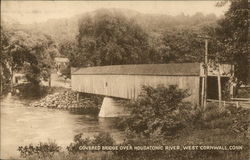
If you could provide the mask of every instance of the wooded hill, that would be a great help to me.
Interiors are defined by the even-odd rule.
[[[176,16],[155,14],[144,14],[133,10],[119,9],[113,8],[115,9],[101,9],[91,12],[89,12],[69,18],[59,19],[49,19],[48,21],[39,23],[29,24],[22,24],[16,21],[8,19],[3,18],[2,25],[4,28],[5,26],[11,29],[29,31],[34,31],[43,33],[51,36],[59,43],[66,40],[71,40],[75,39],[76,35],[78,34],[79,28],[78,24],[80,20],[88,15],[92,17],[101,12],[103,13],[108,12],[112,12],[116,14],[120,14],[124,15],[127,19],[131,19],[141,26],[148,33],[154,32],[161,33],[169,29],[180,27],[193,27],[197,29],[203,27],[207,27],[211,25],[215,25],[217,20],[220,19],[214,14],[204,15],[201,13],[197,13],[191,16],[182,14]]]

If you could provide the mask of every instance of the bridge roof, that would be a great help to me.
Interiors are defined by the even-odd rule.
[[[76,68],[72,69],[72,75],[157,75],[162,76],[166,75],[181,76],[199,76],[200,74],[200,63],[170,63],[168,64],[147,64],[127,65],[118,65],[102,66],[90,67],[80,68]]]

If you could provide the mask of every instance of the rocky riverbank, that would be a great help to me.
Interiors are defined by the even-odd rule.
[[[77,93],[70,90],[66,90],[61,92],[51,94],[38,101],[31,104],[30,105],[30,106],[35,107],[45,107],[55,109],[66,109],[68,110],[80,112],[94,114],[98,114],[101,106],[102,99],[103,98],[98,96],[85,94],[80,96],[79,100],[77,102]]]

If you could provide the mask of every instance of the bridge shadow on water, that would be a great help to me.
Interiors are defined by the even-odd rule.
[[[118,123],[119,117],[99,117],[98,115],[94,114],[87,114],[80,111],[82,110],[76,110],[72,111],[69,111],[71,115],[72,114],[78,116],[76,124],[82,125],[85,127],[82,127],[75,132],[80,133],[84,133],[83,137],[91,137],[101,132],[106,132],[110,133],[117,143],[121,143],[122,142],[124,138],[124,134],[122,130],[120,128],[119,130]]]

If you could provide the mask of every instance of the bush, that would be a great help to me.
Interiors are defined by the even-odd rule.
[[[197,146],[231,146],[236,145],[243,146],[243,150],[199,150],[201,149],[193,150],[175,150],[153,151],[124,151],[120,150],[114,152],[115,157],[119,157],[120,159],[127,160],[161,160],[165,159],[170,160],[221,160],[221,159],[226,160],[230,160],[247,159],[249,154],[249,139],[244,136],[234,135],[236,134],[231,133],[224,129],[215,129],[197,130],[193,129],[186,132],[185,128],[179,137],[172,139],[166,139],[163,137],[158,137],[146,138],[142,136],[135,136],[132,138],[128,139],[121,145],[144,146],[181,146]]]
[[[93,137],[95,138],[92,139],[88,138],[82,138],[82,133],[75,136],[74,138],[74,142],[70,144],[67,148],[67,150],[71,153],[83,152],[78,148],[81,146],[111,146],[115,144],[115,142],[111,135],[109,133],[105,132],[101,132],[97,135]],[[86,151],[82,151],[85,152],[86,154]]]
[[[82,135],[82,133],[78,134],[74,137],[74,142],[70,144],[67,148],[68,152],[76,153],[80,151],[79,148],[81,146],[86,146],[91,145],[91,141],[90,138],[82,138],[83,133]]]
[[[192,109],[189,103],[184,103],[182,100],[188,95],[186,91],[178,89],[175,85],[168,88],[161,86],[155,88],[149,87],[144,87],[142,93],[137,100],[127,102],[126,106],[130,108],[132,113],[130,117],[125,118],[119,123],[119,127],[125,126],[127,135],[123,145],[137,145],[146,146],[161,145],[166,146],[183,145],[181,146],[189,145],[193,146],[198,145],[212,146],[221,145],[225,146],[234,145],[241,145],[245,148],[241,151],[229,151],[217,150],[209,151],[195,150],[187,151],[183,150],[163,151],[115,151],[114,154],[122,159],[130,159],[159,160],[163,159],[176,160],[187,160],[191,159],[200,160],[216,160],[225,159],[229,160],[246,159],[248,155],[249,145],[249,139],[246,135],[249,127],[249,109],[238,108],[231,106],[220,110],[217,105],[212,104],[208,104],[206,109],[204,111],[199,107]]]
[[[28,83],[26,84],[21,84],[15,87],[15,89],[17,89],[21,92],[17,95],[20,96],[22,98],[29,99],[33,99],[40,98],[45,96],[49,93],[51,89],[49,87],[45,86],[41,86],[37,84]]]
[[[99,135],[94,136],[94,138],[91,143],[93,143],[91,144],[96,146],[98,145],[101,146],[111,146],[115,144],[115,142],[111,135],[109,134],[111,133],[106,132],[102,132],[98,134]]]
[[[198,109],[196,109],[194,115],[193,113],[192,118],[190,121],[190,126],[192,126],[192,128],[199,129],[227,129],[228,131],[232,131],[238,134],[243,134],[247,135],[250,122],[249,115],[250,117],[250,109],[233,106],[234,105],[228,106],[222,109],[218,108],[218,105],[210,103],[204,111],[202,111]]]
[[[131,111],[131,115],[123,121],[121,123],[126,126],[128,130],[137,134],[141,134],[148,137],[153,136],[157,136],[161,135],[165,137],[168,136],[172,136],[177,134],[177,132],[184,128],[185,128],[187,120],[189,120],[192,108],[189,102],[183,102],[183,99],[188,96],[187,90],[183,90],[179,89],[175,86],[164,87],[163,85],[159,85],[155,88],[148,86],[143,86],[143,91],[136,101],[129,101],[126,105]]]
[[[60,147],[54,142],[42,143],[40,142],[39,144],[35,146],[31,144],[27,146],[19,146],[18,149],[19,153],[20,151],[20,155],[23,159],[24,158],[31,156],[36,156],[40,158],[51,157],[55,154],[55,153],[60,151],[61,147]]]

